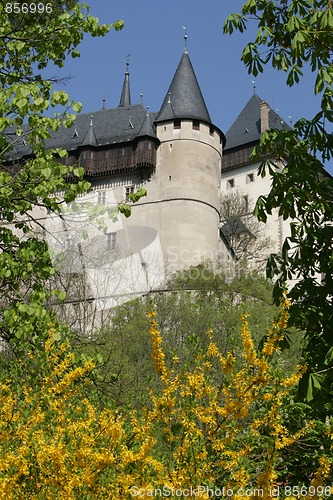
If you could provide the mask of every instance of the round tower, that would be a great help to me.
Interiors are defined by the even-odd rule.
[[[212,123],[187,51],[185,50],[155,122],[157,136],[160,142],[157,152],[156,177],[158,181],[159,216],[160,222],[159,234],[167,266],[171,270],[183,269],[198,264],[205,259],[214,259],[218,251],[219,240],[221,165],[222,149],[225,139],[223,133]]]

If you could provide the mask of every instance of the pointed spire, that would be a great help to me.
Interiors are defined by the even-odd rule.
[[[91,115],[91,118],[89,128],[85,135],[83,140],[81,144],[81,146],[97,146],[98,144],[94,128],[93,123],[93,115]]]
[[[185,50],[182,57],[157,117],[156,122],[159,122],[176,119],[194,119],[208,123],[212,123],[195,74],[188,54]]]
[[[123,107],[130,106],[131,104],[130,90],[129,75],[129,71],[128,66],[129,68],[129,56],[130,58],[129,54],[127,57],[126,66],[125,76],[120,101],[118,107]]]

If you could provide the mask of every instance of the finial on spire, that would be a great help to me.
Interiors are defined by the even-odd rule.
[[[253,85],[253,90],[255,96],[256,94],[256,86],[255,81],[251,81],[251,82]]]
[[[187,25],[183,26],[184,34],[184,40],[185,44],[184,48],[184,52],[187,53],[187,41],[188,37],[187,32],[187,26],[185,26]]]
[[[105,105],[106,99],[104,98],[103,97],[102,104],[103,102],[102,106],[102,110],[105,110]]]
[[[130,59],[130,54],[127,54],[126,59],[126,70],[125,74],[129,74],[129,70],[128,67],[129,69]]]

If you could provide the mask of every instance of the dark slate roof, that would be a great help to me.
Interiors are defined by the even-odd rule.
[[[91,121],[89,127],[83,140],[81,144],[81,146],[97,146],[98,144],[97,138],[94,130],[93,121],[93,117],[91,117]]]
[[[226,135],[226,150],[239,146],[257,141],[259,141],[261,134],[261,102],[264,101],[255,94],[250,99],[229,130]],[[290,129],[289,125],[273,110],[269,108],[269,129]]]
[[[81,114],[77,116],[74,125],[69,128],[62,127],[56,132],[52,132],[51,138],[46,141],[47,148],[54,148],[61,147],[69,151],[75,150],[81,146],[102,146],[129,142],[134,140],[138,137],[147,136],[156,139],[156,135],[153,123],[157,113],[147,117],[147,110],[141,104],[106,110],[107,109],[103,109],[94,113]],[[10,160],[16,159],[31,154],[31,149],[21,141],[15,142],[15,147],[10,153],[6,159]],[[12,140],[17,139],[13,129],[12,134]]]
[[[29,156],[32,154],[32,150],[30,146],[27,142],[25,138],[18,137],[16,134],[16,130],[13,126],[8,129],[6,129],[5,134],[7,139],[9,143],[13,143],[13,148],[8,153],[5,157],[5,161],[11,161],[16,160],[20,158]],[[28,132],[29,129],[28,125],[23,125],[22,127],[24,135]]]
[[[93,122],[93,127],[98,146],[122,143],[132,141],[138,136],[146,119],[147,111],[141,104],[106,110],[99,111],[93,114],[83,114],[77,116],[74,126],[69,129],[61,128],[55,135],[53,139],[48,141],[48,147],[63,147],[68,150],[75,149],[81,145],[90,126],[91,119]],[[152,128],[147,135],[151,135],[152,137],[157,138],[155,132]]]
[[[69,128],[62,127],[56,132],[51,132],[51,138],[46,141],[47,148],[63,148],[68,151],[72,151],[82,146],[102,146],[129,142],[134,140],[138,137],[142,137],[147,136],[156,139],[156,135],[153,123],[157,113],[152,113],[147,118],[147,110],[140,103],[132,106],[128,106],[111,109],[103,109],[94,113],[87,113],[77,116],[73,126]],[[24,145],[22,140],[18,141],[13,129],[13,142],[16,140],[14,148],[7,157],[8,160],[18,159],[31,154],[31,148]]]
[[[150,114],[147,110],[146,115],[146,116],[143,122],[140,130],[138,134],[138,137],[151,137],[155,136],[154,117],[156,117],[156,113],[152,114]]]
[[[175,119],[194,119],[205,122],[212,123],[195,74],[188,54],[185,50],[183,54],[161,108],[157,117],[156,123]]]

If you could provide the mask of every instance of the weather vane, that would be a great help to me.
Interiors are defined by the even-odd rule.
[[[184,32],[185,48],[185,52],[187,52],[187,37],[188,39],[187,31],[187,27],[185,24],[183,27]]]
[[[128,73],[128,68],[130,63],[129,59],[130,61],[130,54],[127,54],[126,59],[126,70]]]

